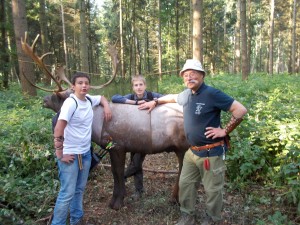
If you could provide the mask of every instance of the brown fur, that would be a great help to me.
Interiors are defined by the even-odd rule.
[[[92,128],[92,141],[102,146],[106,144],[108,138],[111,137],[116,146],[110,152],[111,166],[114,179],[114,184],[113,195],[109,206],[114,209],[120,209],[124,204],[124,199],[126,192],[125,188],[124,173],[126,152],[138,152],[146,154],[152,154],[164,152],[174,152],[177,156],[179,164],[179,171],[176,183],[173,190],[172,197],[172,201],[178,201],[178,188],[179,176],[181,171],[183,159],[185,152],[188,148],[188,144],[185,137],[183,126],[183,117],[182,108],[176,103],[170,103],[158,106],[151,113],[147,113],[147,110],[139,110],[138,106],[125,104],[115,104],[111,103],[112,116],[112,120],[108,122],[103,122],[103,107],[99,106],[94,108],[94,118]],[[57,110],[58,106],[53,105],[60,104],[61,100],[52,100],[56,97],[45,97],[43,106]]]

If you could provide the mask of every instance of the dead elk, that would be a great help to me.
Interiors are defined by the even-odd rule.
[[[108,137],[111,137],[116,144],[114,148],[110,151],[111,169],[113,174],[114,184],[113,194],[109,204],[112,209],[120,209],[124,204],[124,198],[126,194],[124,177],[125,159],[127,152],[136,152],[146,154],[152,154],[164,152],[175,152],[179,163],[179,170],[175,185],[173,189],[172,196],[173,201],[178,200],[178,188],[179,176],[181,171],[183,159],[185,152],[188,148],[188,144],[185,137],[183,126],[183,118],[182,107],[175,103],[171,103],[158,106],[150,113],[145,110],[139,110],[136,106],[124,104],[116,104],[110,103],[112,110],[112,121],[106,123],[103,119],[103,107],[99,106],[94,108],[94,116],[92,128],[92,140],[99,145],[105,145]],[[58,112],[63,102],[69,95],[71,90],[64,90],[59,79],[64,81],[69,84],[69,82],[64,75],[63,69],[57,71],[58,80],[48,71],[43,62],[43,56],[39,57],[34,53],[34,49],[37,37],[32,46],[27,45],[25,36],[25,42],[22,41],[22,46],[25,53],[28,54],[41,69],[54,80],[56,79],[56,83],[58,87],[51,96],[46,96],[44,100],[44,106]],[[114,73],[113,77],[116,75],[116,70],[118,63],[116,55],[116,51],[112,50],[111,55],[114,69]],[[101,88],[106,86],[111,82],[113,78],[111,80],[106,83],[96,88]]]

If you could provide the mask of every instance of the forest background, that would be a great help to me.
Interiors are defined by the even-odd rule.
[[[149,89],[165,93],[179,93],[183,88],[178,72],[187,58],[197,58],[202,62],[207,72],[207,82],[238,99],[249,109],[248,117],[232,135],[233,148],[228,158],[228,181],[231,189],[239,192],[246,188],[242,193],[250,205],[254,200],[273,208],[261,218],[254,218],[250,223],[257,224],[300,224],[300,203],[299,170],[300,166],[299,139],[299,67],[300,61],[299,30],[300,18],[297,14],[300,6],[296,0],[282,1],[248,1],[244,0],[228,1],[141,0],[121,1],[105,0],[101,8],[97,8],[96,1],[72,0],[60,1],[2,0],[0,7],[0,26],[1,30],[0,55],[0,88],[1,146],[0,224],[29,224],[51,213],[53,203],[58,190],[58,184],[49,122],[53,113],[42,108],[40,104],[45,92],[38,91],[30,83],[54,89],[53,81],[35,66],[31,59],[22,51],[21,42],[27,31],[28,35],[27,43],[31,44],[38,33],[41,37],[37,42],[36,52],[40,56],[49,51],[54,54],[44,58],[45,65],[51,70],[60,64],[66,66],[65,72],[68,78],[76,71],[84,71],[91,75],[93,84],[100,85],[111,78],[113,62],[107,53],[108,46],[115,46],[118,52],[119,62],[116,78],[110,87],[96,91],[110,98],[113,93],[130,93],[130,76],[141,73],[147,77]],[[249,187],[253,184],[257,185],[262,192],[256,194]],[[280,206],[286,206],[288,210],[281,210]],[[243,210],[249,210],[248,204]],[[262,193],[266,195],[258,197]]]

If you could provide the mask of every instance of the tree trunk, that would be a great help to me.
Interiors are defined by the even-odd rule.
[[[158,38],[157,36],[158,42],[158,67],[159,75],[159,79],[162,80],[162,53],[161,36],[161,16],[160,18],[161,10],[161,0],[158,0],[158,16],[159,14],[158,21]]]
[[[47,28],[47,19],[45,11],[45,0],[39,0],[40,6],[39,14],[40,18],[41,37],[42,47],[42,52],[45,53],[49,52],[49,44],[48,46],[49,40]],[[43,79],[42,80],[45,85],[50,85],[51,83],[51,77],[44,75]],[[51,65],[49,57],[45,57],[44,62],[47,66],[51,66]],[[51,69],[48,70],[51,71]]]
[[[68,54],[67,50],[66,37],[65,25],[64,16],[64,9],[62,0],[61,1],[61,17],[62,23],[63,35],[64,51],[65,59],[66,73],[67,77],[71,78],[70,77],[68,63]]]
[[[176,61],[176,70],[178,71],[180,67],[179,63],[180,65],[179,59],[180,61],[179,52],[179,0],[176,0],[175,15],[176,18],[175,25],[176,46],[175,44],[176,51],[175,55]]]
[[[296,7],[297,5],[296,0],[294,0],[293,3],[293,11],[292,28],[292,44],[291,65],[291,72],[294,73],[296,72],[295,63],[296,65],[296,18],[297,12]]]
[[[238,0],[236,4],[237,4],[236,7],[237,15],[237,19],[235,27],[235,43],[234,50],[235,48],[234,69],[234,73],[240,73],[240,64],[241,60],[240,59],[241,56],[240,51],[241,53],[240,46],[240,41],[241,23],[240,25],[241,21],[241,0]]]
[[[28,29],[27,21],[26,18],[26,14],[25,1],[21,0],[12,0],[12,7],[15,38],[17,48],[17,52],[19,64],[19,76],[21,80],[22,92],[31,96],[36,96],[37,93],[35,88],[27,81],[27,79],[33,83],[35,83],[34,70],[34,64],[32,63],[27,63],[31,61],[31,59],[25,55],[26,54],[22,51],[21,42],[21,38],[24,38],[25,33]],[[25,79],[24,74],[26,77]]]
[[[123,34],[123,15],[122,4],[122,0],[119,0],[119,20],[120,28],[119,32],[121,33],[119,33],[120,39],[120,55],[121,71],[121,76],[124,77],[125,77],[124,59],[124,51]]]
[[[270,0],[270,22],[269,39],[269,69],[268,73],[271,75],[273,75],[273,50],[274,32],[274,16],[275,0]]]
[[[252,27],[251,23],[252,17],[251,0],[247,0],[248,8],[247,15],[248,13],[247,19],[248,17],[247,24],[247,51],[248,67],[249,73],[251,73],[251,57],[252,53],[251,42],[253,37],[252,36]]]
[[[203,62],[203,36],[202,31],[203,27],[202,20],[203,22],[202,16],[203,18],[202,14],[203,0],[192,0],[193,6],[193,58],[199,60],[202,64]]]
[[[86,5],[85,0],[79,0],[80,21],[80,51],[81,71],[88,73],[91,71],[89,71],[88,56],[88,43],[86,22]]]
[[[248,67],[249,63],[248,62],[247,46],[247,42],[246,23],[246,0],[242,0],[240,1],[241,5],[240,4],[241,12],[241,35],[242,61],[242,79],[244,80],[248,79],[249,71]]]
[[[131,29],[131,33],[132,31],[131,38],[131,49],[132,53],[131,58],[131,69],[132,71],[130,75],[136,75],[137,73],[136,53],[136,51],[135,33],[135,29],[136,23],[135,25],[136,19],[135,20],[136,12],[135,14],[136,9],[135,8],[136,4],[136,0],[133,0],[132,5],[131,22],[132,20]]]
[[[3,74],[2,85],[3,88],[8,89],[9,87],[8,81],[9,81],[9,57],[8,50],[7,52],[8,46],[6,28],[6,18],[5,1],[1,1],[0,6],[0,11],[2,12],[0,15],[0,25],[1,29],[0,52],[2,53],[0,57],[0,66],[1,64],[0,75],[1,73]]]

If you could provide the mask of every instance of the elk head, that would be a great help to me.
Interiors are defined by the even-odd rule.
[[[54,81],[57,87],[56,89],[52,90],[40,87],[34,84],[27,78],[24,73],[24,76],[30,84],[37,88],[47,92],[52,92],[54,95],[44,97],[44,107],[49,108],[57,112],[60,108],[63,102],[70,94],[72,92],[70,88],[72,85],[66,76],[64,70],[66,69],[63,67],[59,67],[55,69],[54,75],[51,73],[43,61],[44,58],[49,55],[54,53],[48,52],[41,56],[39,56],[35,53],[35,49],[36,45],[39,35],[37,35],[34,41],[30,47],[27,43],[27,31],[25,34],[24,42],[22,39],[21,42],[23,51],[35,62],[42,71]],[[116,76],[119,62],[116,48],[116,44],[114,45],[109,45],[108,52],[111,57],[113,69],[113,75],[110,80],[103,84],[98,86],[90,86],[91,89],[100,89],[107,86],[113,81]],[[69,88],[63,88],[62,83],[63,81],[69,85]]]

